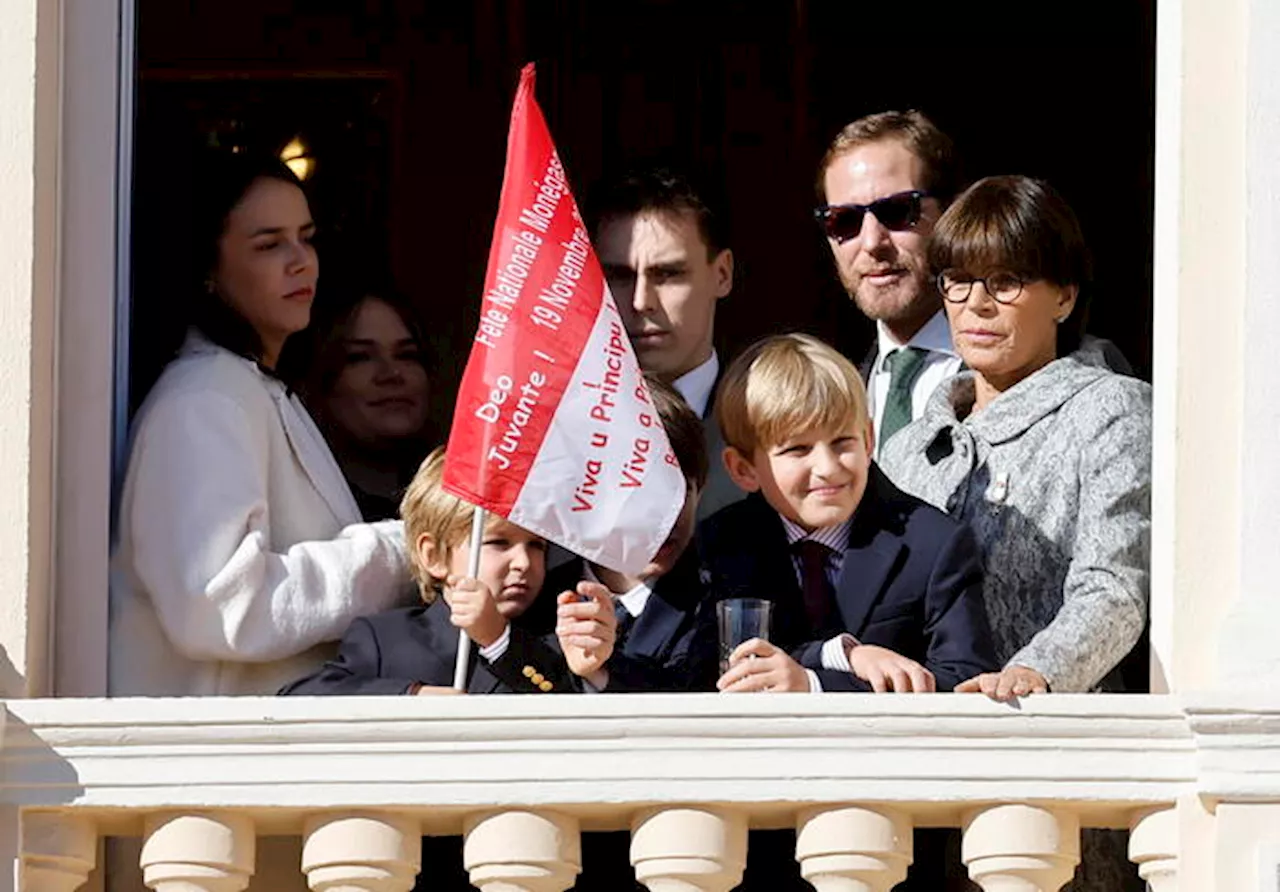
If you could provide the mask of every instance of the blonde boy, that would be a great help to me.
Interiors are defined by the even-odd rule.
[[[411,561],[425,604],[356,620],[343,638],[338,655],[315,674],[290,685],[282,694],[451,694],[459,628],[474,642],[467,691],[471,693],[514,692],[561,692],[581,690],[580,679],[595,676],[612,653],[614,629],[613,607],[607,595],[589,588],[580,595],[563,594],[558,611],[551,599],[539,595],[545,577],[546,540],[494,515],[487,520],[482,541],[478,576],[467,577],[473,507],[446,492],[441,485],[445,450],[437,449],[423,462],[400,504]],[[553,629],[557,632],[559,649],[548,638]]]
[[[918,691],[947,690],[992,662],[989,630],[981,599],[979,554],[968,531],[942,513],[895,488],[871,460],[874,438],[862,382],[850,362],[822,341],[804,334],[772,336],[752,345],[730,365],[719,388],[715,407],[725,441],[724,461],[734,482],[752,495],[709,518],[699,530],[703,557],[718,597],[759,597],[775,602],[771,641],[753,640],[738,647],[717,686],[724,691],[810,691],[831,690]]]

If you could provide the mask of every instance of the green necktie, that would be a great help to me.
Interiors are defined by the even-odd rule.
[[[902,347],[887,355],[885,362],[890,371],[890,379],[877,443],[884,445],[894,433],[912,421],[912,392],[914,384],[922,369],[927,356],[927,351],[913,347]]]

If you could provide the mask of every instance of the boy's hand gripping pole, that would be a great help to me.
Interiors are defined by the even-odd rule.
[[[478,579],[483,536],[486,522],[486,512],[483,508],[475,507],[473,515],[467,576]],[[471,640],[466,630],[460,628],[453,684],[453,688],[463,693],[467,688],[467,678],[470,659]]]

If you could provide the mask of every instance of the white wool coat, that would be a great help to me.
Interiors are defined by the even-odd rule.
[[[355,500],[327,444],[297,397],[255,364],[193,333],[154,387],[135,419],[129,462],[119,507],[118,542],[112,558],[108,688],[112,695],[240,695],[273,693],[280,685],[317,668],[353,619],[413,598],[401,523],[362,524]]]

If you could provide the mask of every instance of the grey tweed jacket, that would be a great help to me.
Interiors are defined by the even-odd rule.
[[[919,420],[900,430],[882,449],[880,465],[899,487],[943,509],[972,527],[985,559],[984,593],[999,660],[1037,669],[1059,693],[1119,689],[1118,679],[1107,676],[1138,640],[1146,620],[1149,582],[1151,454],[1151,388],[1145,383],[1066,357],[1052,362],[1013,386],[974,415],[974,373],[965,372],[939,386]]]

